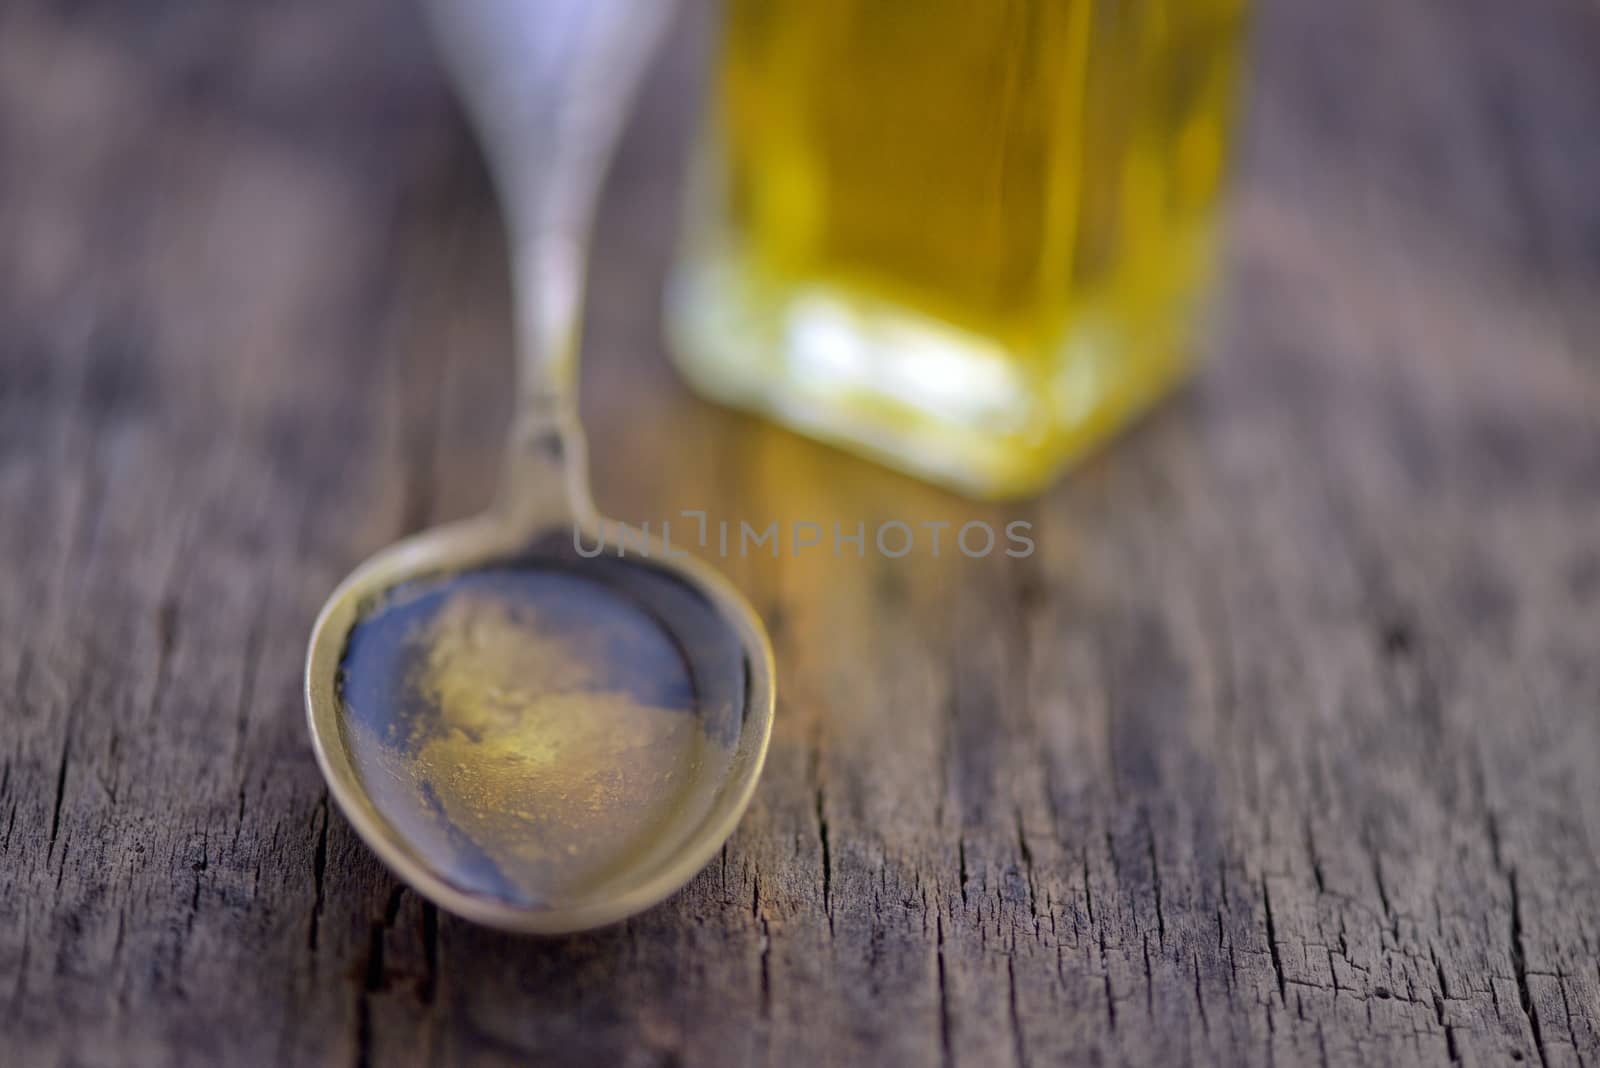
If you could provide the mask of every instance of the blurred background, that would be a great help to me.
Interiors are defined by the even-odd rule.
[[[409,5],[351,3],[193,9],[187,5],[7,4],[4,15],[4,189],[1,201],[8,452],[40,448],[59,406],[38,403],[83,377],[150,454],[141,471],[175,470],[201,441],[253,468],[243,479],[295,500],[297,478],[335,478],[365,448],[387,448],[410,473],[402,526],[465,510],[484,496],[505,408],[504,283],[495,208],[472,144]],[[1340,7],[1267,0],[1257,15],[1233,199],[1233,315],[1288,298],[1332,311],[1346,291],[1381,288],[1385,314],[1419,303],[1427,351],[1401,351],[1379,371],[1402,395],[1423,362],[1471,360],[1450,337],[1452,300],[1470,304],[1482,322],[1513,329],[1483,306],[1499,300],[1542,328],[1589,338],[1597,234],[1593,10],[1580,2],[1542,0],[1537,14],[1519,18],[1488,2]],[[683,400],[652,323],[671,252],[686,153],[710,57],[707,10],[690,4],[632,127],[601,218],[585,379],[603,489],[621,510],[643,497],[604,427],[693,441],[729,417]],[[343,478],[350,521],[383,513],[381,480]],[[1289,374],[1297,361],[1274,353],[1268,367],[1237,374]],[[89,434],[98,422],[91,412],[57,434]],[[439,447],[452,453],[448,480],[437,480]],[[1505,374],[1526,358],[1505,352]]]
[[[123,419],[158,407],[132,428],[169,459],[194,456],[191,438],[261,456],[266,480],[333,473],[374,436],[405,434],[409,450],[465,449],[442,485],[411,455],[413,513],[456,514],[484,496],[504,410],[504,283],[495,208],[472,144],[411,6],[350,1],[332,8],[8,3],[4,15],[4,189],[0,210],[10,452],[49,440],[39,397],[85,375]],[[1462,299],[1483,315],[1485,301],[1501,301],[1553,329],[1588,333],[1600,214],[1596,201],[1594,14],[1584,3],[1542,0],[1537,16],[1516,17],[1490,2],[1340,8],[1267,0],[1257,14],[1234,193],[1235,314],[1283,297],[1333,307],[1344,288],[1381,287],[1386,307]],[[710,12],[691,3],[636,117],[601,217],[585,375],[604,487],[615,486],[617,507],[640,498],[604,427],[693,439],[700,424],[727,418],[680,396],[650,320],[671,254],[683,168],[710,57]],[[1468,359],[1447,337],[1456,316],[1428,306],[1429,352],[1401,352],[1383,372],[1404,393],[1410,364]],[[371,500],[348,500],[353,516],[375,514]],[[1333,270],[1335,284],[1287,275]],[[1272,373],[1288,373],[1296,361],[1274,355]],[[380,491],[346,479],[349,494]]]

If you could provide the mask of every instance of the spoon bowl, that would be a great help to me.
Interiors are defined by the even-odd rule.
[[[521,538],[493,515],[425,532],[383,550],[352,573],[327,602],[313,630],[306,672],[307,703],[316,754],[336,803],[369,846],[405,881],[443,908],[477,922],[523,933],[556,934],[603,926],[647,908],[679,889],[715,855],[737,824],[755,788],[770,736],[774,703],[772,650],[760,621],[743,597],[712,568],[634,533],[625,554],[584,555],[602,544],[598,523],[586,532],[558,526]]]

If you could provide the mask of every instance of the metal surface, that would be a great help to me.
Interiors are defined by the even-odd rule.
[[[774,709],[774,661],[765,628],[739,592],[713,569],[650,541],[638,565],[671,577],[701,596],[739,642],[744,702],[722,760],[687,833],[635,849],[605,892],[584,899],[526,903],[468,889],[381,810],[352,756],[340,675],[353,630],[397,587],[425,578],[458,574],[514,561],[526,567],[531,546],[580,534],[592,546],[605,528],[591,502],[573,389],[577,331],[587,239],[595,198],[629,98],[671,5],[637,0],[439,0],[428,8],[443,50],[487,151],[510,231],[518,320],[518,397],[500,499],[483,517],[416,535],[378,553],[347,578],[325,604],[312,633],[304,679],[308,719],[317,759],[341,810],[372,849],[396,874],[435,903],[468,919],[513,931],[550,934],[581,930],[617,921],[662,900],[694,876],[730,836],[751,797],[765,757]],[[687,774],[707,773],[698,762]]]

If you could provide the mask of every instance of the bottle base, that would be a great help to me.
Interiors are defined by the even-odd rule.
[[[1165,314],[1143,318],[1136,332],[1127,326],[1133,317],[1087,312],[1074,316],[1072,330],[1043,360],[1024,360],[993,341],[903,309],[824,286],[787,286],[777,296],[734,263],[690,259],[680,265],[668,288],[667,332],[678,367],[696,389],[714,400],[765,415],[808,435],[976,498],[1011,499],[1036,494],[1176,386],[1190,368],[1194,300],[1166,301]]]

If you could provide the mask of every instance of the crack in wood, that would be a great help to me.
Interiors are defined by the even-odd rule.
[[[815,814],[820,845],[821,871],[824,911],[827,918],[830,936],[834,929],[834,922],[832,900],[832,864],[828,822],[825,813],[825,801],[823,789],[819,786],[815,794]]]
[[[1287,1004],[1287,985],[1278,943],[1270,893],[1267,878],[1262,876],[1261,889],[1264,908],[1267,941],[1271,961],[1276,979],[1281,1002]]]
[[[1037,903],[1037,891],[1034,873],[1033,855],[1028,843],[1020,807],[1014,809],[1019,854],[1024,866],[1029,897],[1029,910],[1033,920],[1035,936],[1038,937],[1040,930],[1040,919]]]
[[[936,969],[938,998],[941,1063],[948,1067],[954,1063],[952,1044],[952,1027],[947,978],[943,916],[942,911],[936,915]]]
[[[240,663],[240,683],[234,709],[235,730],[234,745],[234,763],[236,768],[241,767],[246,750],[245,746],[255,689],[257,672],[261,655],[265,628],[264,620],[270,609],[272,584],[270,572],[263,587],[260,607],[252,616],[247,631]],[[243,808],[243,792],[241,786],[241,824]]]
[[[1018,1008],[1018,1000],[1015,970],[1015,952],[1007,955],[1007,990],[1009,1027],[1012,1040],[1012,1050],[1014,1062],[1020,1068],[1024,1068],[1028,1063],[1022,1023]]]
[[[319,947],[320,924],[325,898],[325,878],[327,861],[329,826],[329,794],[324,790],[318,806],[314,811],[313,820],[316,827],[316,843],[313,855],[313,865],[314,899],[308,926],[307,946],[310,953],[315,954]]]
[[[1163,909],[1162,892],[1162,884],[1156,847],[1155,832],[1147,811],[1141,808],[1141,818],[1145,826],[1148,856],[1151,870],[1151,887],[1153,903],[1157,921],[1158,944],[1164,952],[1166,939],[1166,921]]]
[[[1511,957],[1521,1008],[1528,1022],[1536,1051],[1541,1066],[1549,1066],[1540,1018],[1531,994],[1523,933],[1522,912],[1516,870],[1508,868],[1505,873],[1510,893],[1510,937]]]
[[[62,743],[56,779],[48,846],[46,855],[47,861],[53,854],[61,824],[61,819],[71,748],[70,731]]]

